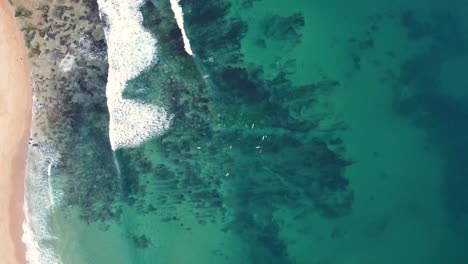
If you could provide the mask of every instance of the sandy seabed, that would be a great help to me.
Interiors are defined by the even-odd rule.
[[[31,119],[32,92],[30,78],[30,70],[24,40],[14,16],[13,9],[6,0],[0,0],[0,233],[0,257],[1,263],[25,263],[25,248],[21,241],[22,231],[23,213],[22,209],[24,196],[24,175],[26,162]]]

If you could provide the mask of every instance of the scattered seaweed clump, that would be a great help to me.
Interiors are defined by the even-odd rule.
[[[21,28],[22,32],[23,31],[25,43],[27,48],[31,50],[33,43],[32,45],[33,40],[36,35],[37,31],[35,27],[33,25],[29,24],[26,25]]]
[[[254,6],[255,2],[259,2],[262,0],[243,0],[241,3],[241,7],[244,8],[252,8]]]
[[[304,27],[305,23],[304,16],[300,13],[295,13],[287,17],[275,14],[265,17],[261,23],[263,34],[268,38],[272,39],[276,41],[290,41],[296,44],[299,43],[302,37],[301,29]]]
[[[15,17],[28,18],[29,18],[32,16],[33,12],[20,5],[15,8]]]
[[[139,236],[137,235],[132,235],[132,239],[136,247],[136,248],[141,249],[145,249],[149,247],[152,243],[150,238],[144,234]]]

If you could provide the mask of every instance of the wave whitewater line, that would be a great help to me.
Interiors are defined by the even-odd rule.
[[[170,124],[171,116],[161,107],[155,105],[147,104],[137,100],[123,99],[122,94],[128,81],[136,77],[143,71],[152,65],[157,59],[156,39],[141,26],[143,18],[139,9],[146,2],[142,0],[135,1],[129,0],[98,0],[100,15],[105,23],[105,32],[107,43],[109,68],[107,85],[106,89],[107,103],[110,116],[109,129],[109,135],[112,149],[115,150],[119,148],[136,146],[155,135],[159,134],[166,130]]]
[[[185,50],[189,55],[194,56],[193,52],[191,48],[189,39],[186,34],[185,30],[184,25],[183,13],[182,8],[180,5],[180,0],[170,0],[171,6],[171,8],[174,13],[176,20],[178,26],[181,31],[182,37],[183,37],[184,47]]]

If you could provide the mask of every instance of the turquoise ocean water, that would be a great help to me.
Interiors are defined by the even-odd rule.
[[[143,25],[157,39],[158,59],[151,67],[127,83],[123,97],[161,106],[172,116],[171,125],[165,132],[135,147],[110,150],[108,143],[86,146],[100,158],[81,161],[79,170],[88,172],[57,185],[65,188],[63,209],[54,211],[49,221],[56,239],[52,242],[63,263],[148,263],[187,264],[229,263],[236,264],[265,263],[332,264],[441,263],[460,264],[468,262],[468,99],[468,18],[468,4],[464,1],[382,1],[293,0],[181,0],[186,29],[195,57],[187,55],[169,1],[153,0],[142,5]]]

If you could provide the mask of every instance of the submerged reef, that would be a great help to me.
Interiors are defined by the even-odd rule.
[[[302,37],[301,30],[305,23],[304,19],[301,13],[295,13],[287,17],[282,16],[274,14],[267,16],[261,21],[261,25],[262,33],[265,38],[262,39],[275,42],[283,42],[288,44],[292,47],[296,45],[300,42]]]
[[[321,121],[333,116],[333,112],[321,109],[328,96],[340,83],[326,76],[305,85],[295,85],[290,79],[295,67],[294,60],[280,61],[274,68],[274,77],[267,77],[266,71],[272,71],[269,65],[253,65],[244,61],[240,43],[248,29],[247,24],[238,17],[228,16],[232,5],[227,1],[186,1],[180,1],[184,9],[186,30],[196,57],[188,56],[184,51],[181,33],[176,24],[168,1],[149,1],[142,8],[144,27],[158,39],[158,60],[152,67],[128,83],[124,96],[164,106],[167,111],[174,115],[169,129],[163,134],[133,149],[117,149],[116,154],[121,166],[123,199],[141,214],[156,214],[162,222],[184,222],[186,216],[177,214],[183,208],[190,208],[191,216],[196,218],[199,225],[221,223],[224,231],[241,236],[252,249],[251,261],[257,263],[291,263],[281,233],[282,224],[272,218],[276,212],[290,211],[296,214],[308,212],[332,218],[344,216],[351,212],[354,196],[343,171],[352,163],[345,158],[345,149],[338,133],[347,127],[339,119],[332,125],[325,125]],[[271,29],[265,28],[265,41],[286,42],[285,49],[300,42],[304,18],[298,13],[288,17],[276,16],[267,19],[283,26],[279,33],[271,34]]]
[[[463,66],[454,58],[464,58],[468,56],[467,40],[459,20],[448,11],[440,11],[431,13],[428,19],[422,19],[416,16],[412,10],[407,10],[400,15],[400,23],[406,29],[408,40],[417,41],[424,38],[429,40],[429,44],[419,52],[405,61],[400,70],[398,76],[394,78],[395,87],[394,108],[398,114],[407,118],[416,126],[427,131],[430,144],[443,154],[443,158],[445,162],[443,171],[444,179],[442,191],[446,208],[452,224],[457,222],[468,214],[468,203],[465,198],[468,184],[467,171],[468,173],[467,159],[464,151],[468,146],[468,141],[466,137],[468,130],[466,123],[468,116],[468,109],[465,102],[468,98],[464,93],[452,93],[456,90],[453,86],[464,86],[468,84],[466,79],[453,76],[444,76],[444,69],[453,65],[458,68]],[[453,78],[462,82],[453,83]]]

